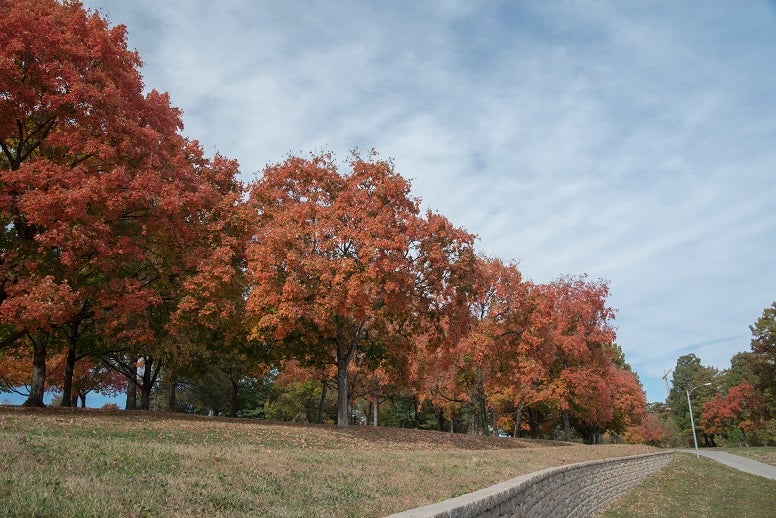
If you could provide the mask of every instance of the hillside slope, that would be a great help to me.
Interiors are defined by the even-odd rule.
[[[525,473],[555,465],[652,451],[642,446],[622,445],[593,446],[386,428],[354,427],[344,430],[330,426],[296,425],[142,412],[108,412],[61,409],[28,410],[15,407],[0,407],[0,452],[5,470],[0,474],[0,499],[5,505],[0,515],[119,516],[170,515],[353,516],[379,516],[459,495]]]

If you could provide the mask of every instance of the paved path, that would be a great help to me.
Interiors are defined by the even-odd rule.
[[[701,449],[699,453],[701,455],[744,472],[775,480],[776,480],[776,466],[772,466],[752,459],[726,452]],[[695,455],[695,451],[691,449],[685,449],[679,451]]]

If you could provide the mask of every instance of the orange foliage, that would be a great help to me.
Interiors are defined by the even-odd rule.
[[[252,336],[263,341],[282,341],[294,351],[290,354],[309,362],[336,363],[340,402],[339,425],[346,425],[347,371],[366,339],[378,340],[384,349],[410,348],[411,344],[405,337],[428,321],[426,316],[437,315],[455,301],[456,284],[450,281],[465,274],[472,237],[437,214],[420,215],[417,201],[409,196],[409,183],[396,173],[390,163],[354,154],[349,162],[350,174],[342,175],[330,155],[313,156],[309,159],[291,157],[283,163],[266,168],[262,178],[251,187],[250,205],[256,213],[255,236],[248,248],[248,267],[252,285],[247,308],[252,317]]]
[[[659,445],[666,433],[657,417],[651,414],[645,414],[640,424],[635,423],[627,428],[623,434],[626,441],[630,443],[637,444],[641,443],[655,445]]]
[[[92,391],[107,395],[115,395],[126,387],[127,381],[125,377],[118,372],[110,370],[100,363],[84,358],[76,362],[73,377],[73,389],[74,395],[85,395]],[[6,350],[0,357],[0,388],[11,389],[27,386],[32,381],[29,367],[32,360],[31,349],[24,347],[19,347],[14,349]],[[66,363],[67,351],[48,356],[46,363],[46,376],[45,389],[61,393]]]
[[[505,402],[511,402],[513,409],[523,406],[566,411],[588,425],[619,432],[640,420],[646,403],[642,388],[633,374],[614,366],[612,345],[615,335],[610,323],[614,312],[604,304],[609,290],[604,282],[588,282],[584,277],[564,278],[548,285],[537,285],[524,281],[516,267],[494,259],[478,258],[476,283],[470,293],[468,315],[456,315],[457,321],[447,320],[447,340],[437,344],[425,338],[418,341],[418,354],[413,363],[413,379],[424,395],[438,405],[448,402],[486,402],[488,407],[499,413],[508,412],[499,426],[514,425],[514,413]],[[478,376],[482,377],[482,389],[479,388]]]
[[[72,388],[73,396],[80,396],[85,399],[86,395],[91,392],[97,392],[103,395],[110,396],[116,395],[126,388],[128,382],[126,377],[120,373],[110,369],[100,362],[96,362],[88,358],[84,358],[76,362],[73,373]],[[51,358],[47,364],[47,377],[49,388],[55,392],[61,393],[63,389],[63,381],[66,364],[66,353],[61,353]]]
[[[31,351],[26,348],[17,348],[15,349],[5,349],[0,356],[0,389],[7,390],[30,384],[31,380],[31,372],[29,367],[31,363],[32,359]]]
[[[717,394],[714,399],[704,404],[701,419],[701,426],[709,433],[724,433],[728,430],[738,429],[745,433],[762,429],[767,418],[767,412],[764,398],[750,383],[742,383],[731,388],[726,395]]]
[[[243,186],[236,180],[237,163],[216,155],[212,161],[204,158],[200,144],[182,137],[180,111],[170,105],[169,95],[152,90],[145,94],[138,54],[127,49],[125,27],[112,27],[97,13],[83,9],[82,3],[51,0],[19,0],[0,4],[0,208],[0,221],[4,230],[0,277],[0,324],[15,330],[14,338],[48,332],[57,326],[89,320],[97,323],[96,332],[138,347],[156,346],[184,320],[211,325],[239,312],[243,287],[233,280],[242,266],[245,223],[238,210]],[[46,354],[44,341],[35,349],[37,362]]]

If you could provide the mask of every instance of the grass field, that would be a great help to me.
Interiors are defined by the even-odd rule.
[[[445,499],[546,467],[596,459],[643,453],[652,449],[635,445],[586,446],[387,428],[355,427],[344,430],[329,426],[300,426],[140,412],[127,413],[56,409],[32,410],[0,406],[0,516],[235,516],[248,514],[258,516],[379,516]]]
[[[776,517],[776,482],[768,479],[743,473],[706,458],[696,459],[693,454],[677,454],[669,467],[648,480],[618,501],[599,516],[608,518],[621,517],[654,517],[761,518]]]

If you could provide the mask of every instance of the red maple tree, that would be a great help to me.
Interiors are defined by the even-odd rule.
[[[706,432],[710,433],[725,434],[733,430],[738,430],[742,433],[745,442],[747,432],[753,432],[763,428],[764,424],[768,417],[766,404],[762,394],[758,392],[752,384],[745,382],[730,388],[726,395],[718,394],[710,401],[704,404],[701,419],[701,425]]]
[[[348,368],[367,338],[377,339],[390,348],[412,347],[406,336],[418,329],[422,321],[431,321],[456,300],[454,279],[468,268],[472,236],[454,227],[443,217],[435,213],[420,214],[418,201],[410,197],[408,182],[395,172],[391,163],[354,154],[349,161],[349,174],[341,174],[333,158],[327,154],[306,159],[294,157],[264,170],[263,177],[252,186],[250,202],[256,213],[256,232],[248,251],[248,265],[251,288],[248,303],[254,337],[262,340],[282,342],[293,349],[296,356],[337,365],[338,426],[348,426],[351,417],[348,408]]]
[[[0,221],[3,229],[0,265],[0,322],[6,329],[0,347],[27,335],[34,351],[32,389],[28,404],[41,406],[46,354],[54,328],[91,319],[115,343],[157,345],[188,277],[195,274],[206,257],[224,257],[223,247],[213,247],[206,237],[213,232],[211,213],[241,190],[234,180],[236,164],[217,156],[212,162],[203,158],[199,145],[180,136],[180,112],[170,105],[168,96],[153,90],[144,95],[138,54],[127,49],[124,26],[109,27],[105,19],[76,2],[59,3],[53,0],[22,0],[0,3]],[[153,356],[139,350],[149,364]],[[213,267],[200,269],[218,275]]]

